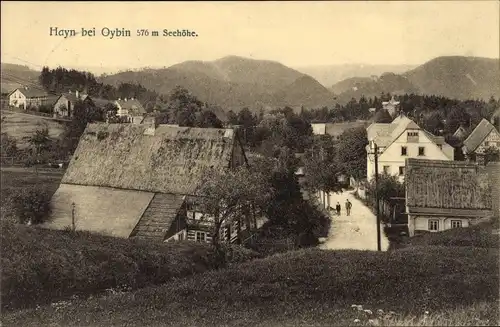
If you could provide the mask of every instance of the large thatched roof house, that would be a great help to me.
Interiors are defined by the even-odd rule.
[[[492,192],[493,182],[487,172],[477,164],[457,161],[428,160],[409,158],[406,163],[407,168],[405,181],[406,191],[406,202],[408,217],[408,227],[410,235],[423,231],[435,232],[458,227],[465,227],[478,218],[488,217],[492,215]]]
[[[54,208],[52,220],[46,227],[60,229],[72,225],[72,218],[75,217],[76,230],[87,230],[120,237],[135,237],[163,241],[171,239],[195,239],[207,241],[211,235],[205,231],[189,230],[186,220],[187,210],[186,199],[195,193],[205,168],[224,169],[244,164],[246,160],[243,148],[232,129],[194,128],[147,124],[89,124],[84,132],[58,189],[52,199]]]

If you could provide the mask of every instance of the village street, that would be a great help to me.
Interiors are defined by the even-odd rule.
[[[353,196],[352,192],[343,192],[339,194],[334,194],[331,198],[331,206],[334,208],[338,200],[342,207],[341,215],[337,217],[336,212],[332,211],[330,215],[332,219],[331,228],[328,236],[325,242],[318,247],[325,250],[344,249],[367,250],[377,251],[377,239],[376,216],[364,204]],[[389,242],[383,231],[383,226],[381,226],[381,245],[382,251],[387,251],[389,246]],[[347,198],[352,204],[350,216],[347,216],[345,209],[345,202]]]

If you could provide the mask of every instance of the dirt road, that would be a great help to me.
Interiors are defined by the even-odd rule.
[[[342,192],[344,193],[333,195],[331,205],[334,208],[338,200],[342,207],[341,215],[337,216],[333,211],[331,212],[332,222],[328,237],[324,243],[319,247],[326,250],[343,249],[370,250],[377,251],[377,234],[376,217],[363,203],[355,198],[351,192]],[[381,250],[386,252],[389,246],[389,242],[383,231],[383,226],[381,226]],[[347,198],[352,204],[351,215],[347,216],[345,209],[345,202]]]

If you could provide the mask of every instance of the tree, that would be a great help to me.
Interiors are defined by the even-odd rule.
[[[469,127],[471,120],[471,116],[467,112],[462,106],[454,106],[449,113],[446,118],[445,127],[446,132],[450,134],[454,133],[460,125],[464,126]]]
[[[108,104],[107,102],[103,109],[104,113],[105,116],[108,121],[116,119],[118,110],[118,108],[116,105],[116,104],[109,102]]]
[[[89,102],[78,101],[74,107],[74,111],[72,119],[70,123],[66,125],[65,131],[63,135],[63,144],[62,144],[64,151],[67,155],[71,155],[77,147],[79,140],[85,129],[88,123],[99,122],[99,121],[104,122],[105,120],[105,114],[103,109],[96,107],[93,103]]]
[[[238,119],[238,115],[237,115],[231,110],[229,110],[227,114],[227,119],[229,124],[232,125],[237,125],[239,124]]]
[[[351,176],[358,180],[363,178],[367,175],[366,158],[366,146],[368,145],[367,132],[363,126],[355,129],[346,130],[340,137],[337,150],[337,160],[342,167],[342,170],[346,175]]]
[[[496,162],[500,161],[500,150],[494,147],[490,146],[484,150],[485,160],[486,165],[489,162]]]
[[[2,132],[1,135],[1,143],[0,148],[2,157],[13,157],[17,155],[18,153],[17,143],[15,139],[4,132]]]
[[[377,111],[373,119],[375,123],[391,123],[393,120],[391,116],[387,110],[385,109],[381,109]]]
[[[29,136],[28,142],[33,148],[34,149],[36,154],[40,154],[50,149],[51,147],[52,141],[49,135],[49,131],[47,126],[41,129],[37,129],[34,134],[30,137]]]
[[[201,186],[196,193],[198,197],[197,203],[204,214],[213,219],[213,228],[212,243],[217,253],[221,254],[220,239],[221,227],[234,220],[241,220],[248,212],[249,207],[252,206],[262,210],[264,208],[271,196],[270,190],[266,181],[265,170],[260,170],[250,169],[246,167],[240,167],[233,170],[219,170],[207,169],[204,174],[201,180]]]
[[[208,128],[222,128],[223,126],[222,122],[220,121],[213,111],[209,110],[203,110],[196,115],[196,120],[195,118],[194,125],[195,127]]]
[[[321,191],[328,192],[337,192],[342,190],[340,183],[338,182],[338,178],[342,173],[342,167],[337,160],[337,150],[333,138],[328,135],[322,135],[319,137],[314,139],[312,148],[307,150],[306,150],[303,161],[306,179],[304,186],[311,192]]]
[[[440,131],[444,129],[443,118],[444,118],[441,112],[437,111],[435,111],[431,113],[431,114],[424,118],[422,127],[426,130],[434,134],[435,135],[439,135]]]

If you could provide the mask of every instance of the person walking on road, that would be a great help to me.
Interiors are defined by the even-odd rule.
[[[352,207],[352,203],[347,199],[345,204],[347,215],[348,216],[350,216],[351,209]]]
[[[340,216],[341,212],[341,206],[339,202],[337,202],[336,207],[336,211],[338,216]]]

